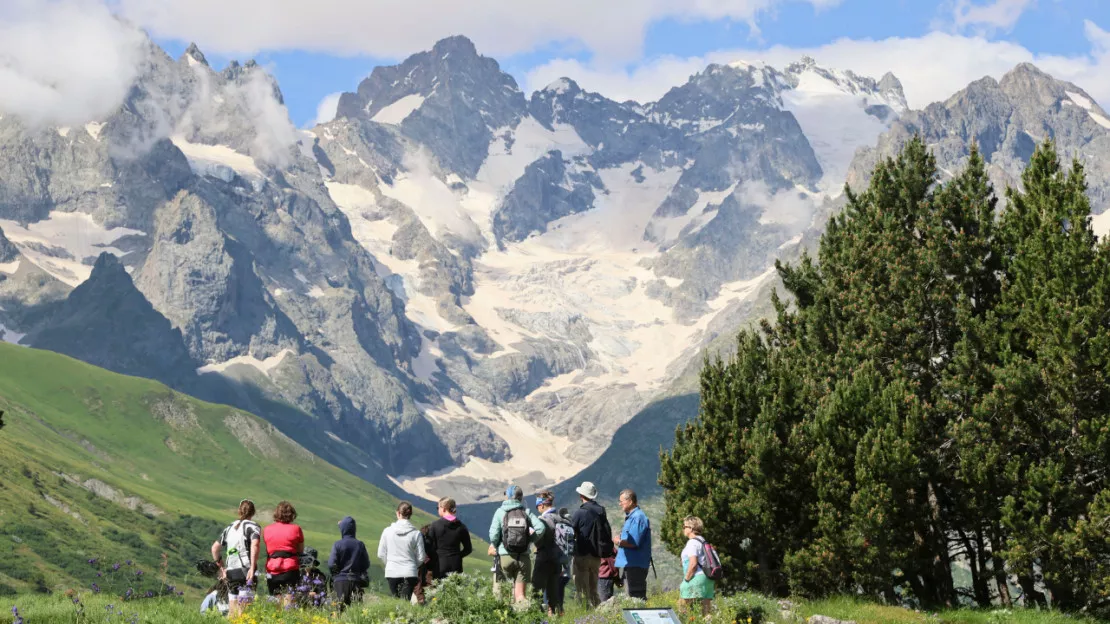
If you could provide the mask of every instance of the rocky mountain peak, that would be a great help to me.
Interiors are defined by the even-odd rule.
[[[887,71],[882,77],[878,83],[878,87],[881,93],[901,101],[907,107],[903,86],[899,79],[891,72]]]
[[[122,263],[110,253],[104,252],[96,260],[90,278],[78,286],[24,342],[30,346],[57,351],[120,373],[164,380],[187,377],[192,374],[193,364],[185,348],[180,332],[172,328],[170,322],[155,309],[135,286]]]
[[[191,65],[201,65],[206,67],[210,66],[205,56],[196,43],[190,43],[190,44],[180,59],[187,62]]]
[[[97,258],[89,278],[83,285],[104,287],[120,285],[133,286],[131,279],[122,263],[115,255],[103,251]]]
[[[496,129],[516,126],[527,111],[527,100],[515,80],[502,70],[496,60],[480,55],[472,42],[465,37],[457,36],[441,40],[429,51],[414,54],[398,65],[378,67],[358,86],[356,92],[342,94],[337,109],[337,118],[362,119],[398,127],[401,133],[429,147],[443,168],[469,179],[475,175],[488,154],[488,146]]]
[[[15,260],[19,255],[18,247],[17,249],[8,239],[1,228],[0,231],[0,264],[9,263]]]
[[[690,77],[686,84],[671,89],[658,101],[650,106],[652,119],[670,125],[687,125],[700,130],[702,120],[714,120],[737,119],[736,111],[748,111],[745,117],[750,116],[756,109],[777,109],[780,105],[774,86],[777,71],[763,65],[737,62],[729,64],[711,64],[705,70]]]
[[[1063,81],[1058,80],[1031,63],[1026,63],[1019,64],[1005,74],[998,83],[998,87],[1009,97],[1046,107],[1054,106],[1058,102],[1066,97],[1066,91],[1078,92],[1082,90]]]
[[[433,47],[433,52],[442,58],[446,54],[456,54],[466,59],[473,60],[477,60],[481,58],[474,43],[468,37],[461,35],[455,35],[443,39],[437,42]]]
[[[551,97],[566,94],[574,95],[582,91],[577,82],[567,77],[562,77],[549,84],[536,93],[544,97]]]

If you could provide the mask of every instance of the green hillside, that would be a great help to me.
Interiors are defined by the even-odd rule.
[[[354,516],[372,553],[382,527],[392,521],[395,499],[371,485],[313,456],[267,423],[240,410],[198,401],[152,381],[119,375],[52,353],[0,343],[0,406],[7,426],[0,430],[0,559],[0,594],[88,585],[97,579],[88,559],[112,562],[130,560],[155,575],[165,552],[169,577],[179,582],[193,571],[193,562],[206,554],[220,527],[232,520],[240,498],[252,498],[260,508],[258,518],[265,526],[275,504],[283,498],[294,502],[309,545],[318,549],[324,559],[337,535],[336,524],[345,514]],[[189,583],[196,588],[207,584],[194,576]]]

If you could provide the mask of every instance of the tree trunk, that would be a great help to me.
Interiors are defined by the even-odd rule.
[[[1031,573],[1018,575],[1018,585],[1022,588],[1024,597],[1024,603],[1027,608],[1035,606],[1044,608],[1048,606],[1046,597],[1043,593],[1036,589],[1034,579]]]
[[[977,534],[974,541],[963,529],[958,532],[966,554],[972,576],[972,585],[975,602],[981,607],[990,607],[991,597],[987,580],[983,546],[981,537]]]
[[[882,592],[885,600],[888,605],[895,606],[899,605],[899,601],[893,585],[890,581],[884,584]]]
[[[1084,605],[1077,600],[1074,589],[1070,584],[1066,583],[1047,583],[1052,599],[1052,609],[1068,612],[1078,611]]]
[[[999,596],[999,600],[1003,607],[1009,608],[1013,606],[1013,599],[1010,592],[1005,559],[999,554],[1004,548],[1004,540],[1000,534],[1000,529],[997,524],[992,523],[990,537],[990,552],[992,559],[992,567]]]
[[[931,480],[927,484],[927,498],[931,513],[931,521],[929,529],[934,553],[932,564],[935,587],[935,593],[938,603],[950,608],[954,607],[956,602],[955,585],[952,574],[952,565],[948,537],[942,520],[940,507],[934,485]]]
[[[1000,601],[1004,607],[1009,608],[1013,606],[1013,601],[1009,589],[1008,576],[1006,572],[1004,559],[996,553],[992,553],[992,566],[997,587]]]
[[[759,548],[757,557],[758,563],[758,573],[762,592],[766,595],[771,596],[775,596],[779,595],[774,580],[774,575],[770,563],[770,558],[764,548]]]

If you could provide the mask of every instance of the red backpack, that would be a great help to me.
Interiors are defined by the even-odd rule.
[[[724,575],[723,567],[716,549],[702,538],[698,538],[702,545],[702,551],[698,558],[699,565],[706,576],[713,581],[720,581]]]

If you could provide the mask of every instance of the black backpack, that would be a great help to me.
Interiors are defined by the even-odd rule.
[[[528,513],[522,506],[506,512],[503,518],[502,537],[502,544],[507,552],[514,555],[526,554],[530,543],[529,529],[530,525]]]
[[[612,537],[612,530],[605,514],[601,513],[596,515],[592,524],[589,536],[589,541],[593,546],[599,557],[603,559],[609,558],[616,555]]]

